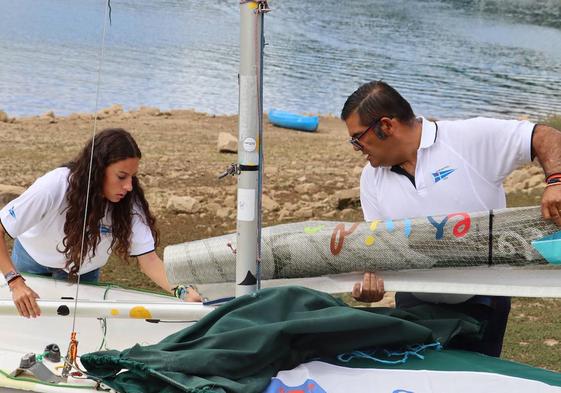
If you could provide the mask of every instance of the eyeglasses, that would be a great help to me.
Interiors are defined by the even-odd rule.
[[[348,139],[348,141],[354,148],[358,150],[362,150],[364,148],[363,147],[360,142],[360,139],[370,130],[382,119],[378,118],[373,121],[370,126],[363,131],[361,132],[357,135]]]

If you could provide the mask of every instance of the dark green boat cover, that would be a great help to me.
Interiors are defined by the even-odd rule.
[[[281,287],[261,290],[255,293],[237,298],[221,306],[197,323],[178,332],[151,346],[135,346],[122,352],[114,351],[93,352],[82,356],[81,361],[89,373],[117,391],[129,393],[214,392],[261,393],[279,370],[290,369],[310,359],[329,358],[358,349],[372,349],[376,348],[397,349],[414,344],[429,344],[438,341],[445,346],[454,337],[480,337],[481,329],[477,321],[465,315],[447,311],[437,306],[424,306],[406,311],[387,308],[356,309],[348,306],[328,294],[300,287]]]

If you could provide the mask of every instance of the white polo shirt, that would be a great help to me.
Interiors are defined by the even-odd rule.
[[[378,219],[400,219],[452,213],[461,211],[470,212],[482,211],[506,207],[506,200],[502,182],[516,168],[531,161],[531,140],[535,124],[527,121],[501,120],[480,117],[466,120],[432,122],[422,118],[422,134],[417,156],[414,183],[408,176],[398,173],[400,168],[382,167],[374,168],[368,163],[363,169],[360,181],[360,196],[365,221],[371,221]]]
[[[398,167],[373,167],[368,163],[363,169],[360,182],[360,196],[365,221],[411,218],[446,214],[456,212],[475,212],[506,207],[506,198],[502,184],[504,179],[516,168],[531,161],[531,143],[534,124],[527,121],[500,120],[485,118],[477,118],[465,120],[430,122],[423,118],[421,140],[417,155],[417,161],[414,180]],[[435,303],[459,303],[469,299],[471,295],[419,293],[412,294],[422,300]]]
[[[58,251],[63,249],[62,242],[64,236],[64,225],[66,218],[66,210],[68,206],[65,196],[68,185],[69,168],[61,167],[47,173],[35,181],[24,193],[0,210],[0,221],[8,235],[19,240],[22,246],[35,261],[44,266],[64,269],[66,262],[64,254]],[[155,249],[153,236],[148,225],[139,209],[134,209],[132,219],[132,230],[130,242],[130,256],[138,256],[150,252]],[[106,264],[111,252],[112,233],[111,216],[106,214],[100,223],[101,238],[94,257],[90,256],[83,263],[79,273],[83,274],[98,268]]]

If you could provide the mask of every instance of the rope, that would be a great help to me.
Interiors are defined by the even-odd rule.
[[[354,351],[349,353],[337,355],[337,359],[342,362],[347,363],[354,359],[367,359],[381,364],[392,365],[403,364],[407,362],[410,356],[416,357],[422,360],[425,357],[420,353],[427,349],[432,348],[438,351],[442,350],[442,345],[437,341],[431,344],[408,346],[405,351],[399,352],[394,352],[386,350],[383,351],[386,358],[401,357],[400,359],[394,360],[382,359],[375,356],[376,351],[369,352],[361,351]]]

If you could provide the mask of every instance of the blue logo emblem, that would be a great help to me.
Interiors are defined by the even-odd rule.
[[[100,234],[105,235],[111,234],[112,232],[111,228],[112,227],[101,224],[100,227]]]
[[[269,385],[264,393],[327,393],[324,389],[320,387],[318,383],[311,379],[306,380],[303,384],[294,387],[290,387],[286,385],[278,378],[274,378]]]
[[[16,215],[13,207],[8,210],[8,211],[11,216],[15,219],[16,219]]]
[[[445,179],[457,169],[453,169],[448,166],[446,166],[432,173],[433,178],[435,183]]]

